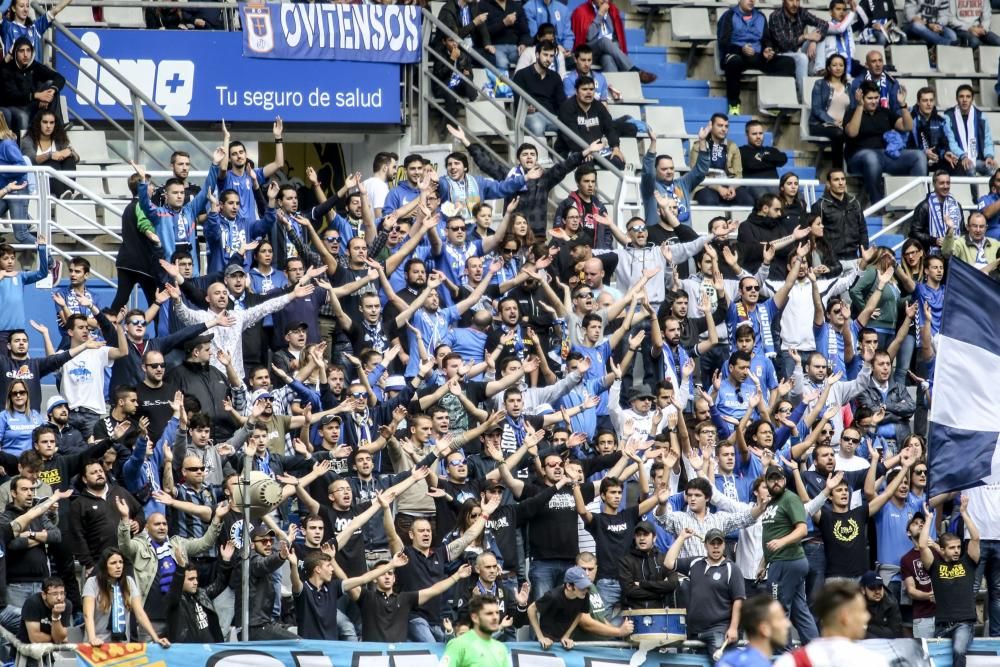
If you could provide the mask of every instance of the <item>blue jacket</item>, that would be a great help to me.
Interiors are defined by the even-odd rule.
[[[387,216],[394,211],[404,206],[420,196],[419,188],[410,184],[409,181],[404,180],[391,190],[388,194],[383,205],[383,216]],[[342,240],[342,244],[346,243]]]
[[[833,94],[833,87],[824,79],[819,79],[814,86],[811,95],[811,100],[809,124],[821,125],[825,123],[834,123],[834,119],[829,115],[828,110]]]
[[[35,428],[47,422],[38,411],[30,408],[28,414],[6,410],[0,411],[0,446],[4,452],[13,456],[18,456],[23,452],[31,448],[32,444],[32,434]]]
[[[42,37],[49,28],[51,21],[47,11],[44,15],[35,20],[29,25],[23,26],[7,19],[3,20],[0,24],[0,33],[2,37],[4,53],[8,54],[12,53],[14,42],[20,37],[25,37],[31,40],[34,49],[35,59],[40,62],[42,51]],[[0,11],[5,12],[10,4],[5,0],[0,6]]]
[[[657,180],[655,171],[656,155],[647,151],[643,160],[643,171],[640,182],[640,191],[644,204],[644,214],[648,225],[655,224],[660,219],[656,199],[653,193],[658,192],[676,199],[678,203],[678,219],[684,225],[690,220],[690,201],[691,193],[707,176],[710,160],[709,151],[700,151],[696,162],[688,173],[679,178],[675,178],[670,184],[664,183]]]
[[[0,165],[21,165],[25,164],[25,159],[18,145],[15,141],[9,139],[0,140]],[[24,183],[26,178],[25,173],[7,172],[9,173],[0,173],[0,188],[12,183]]]
[[[39,244],[38,249],[39,268],[32,272],[22,271],[16,277],[0,279],[0,323],[0,331],[24,328],[26,320],[24,309],[24,297],[23,290],[24,286],[40,281],[48,275],[47,252],[45,244]]]
[[[200,274],[199,255],[197,248],[196,222],[199,215],[205,210],[208,192],[215,187],[219,171],[218,165],[213,164],[206,178],[205,184],[199,193],[189,202],[177,211],[165,206],[155,206],[149,198],[148,187],[138,187],[138,198],[140,207],[155,227],[156,233],[160,240],[166,257],[171,257],[179,243],[185,243],[191,245],[195,275]]]
[[[887,89],[882,99],[886,101],[888,105],[888,109],[897,115],[900,115],[901,109],[898,99],[899,85],[898,80],[887,73],[885,73],[887,80]],[[860,88],[862,82],[866,80],[866,74],[861,74],[852,80],[848,91],[850,103],[845,118],[845,126],[856,106],[855,92]]]
[[[162,489],[163,444],[169,440],[173,440],[176,434],[176,420],[171,419],[156,445],[153,452],[149,457],[149,466],[144,465],[147,461],[147,437],[139,436],[129,457],[123,465],[123,479],[125,488],[138,499],[146,499],[142,507],[147,517],[154,512],[165,513],[167,507],[151,498],[152,491]]]
[[[515,174],[502,181],[497,181],[493,179],[481,176],[470,176],[477,184],[481,201],[511,197],[518,193],[525,185],[524,177],[520,174]],[[450,182],[449,178],[441,178],[439,182],[439,195],[442,203],[451,201]]]
[[[209,214],[203,225],[205,237],[208,248],[208,272],[223,271],[231,256],[236,253],[241,245],[267,235],[277,219],[275,209],[268,209],[263,218],[250,220],[238,213],[235,220],[229,221],[217,213]],[[248,252],[244,258],[244,268],[249,269],[251,257]]]
[[[980,109],[972,107],[971,111],[974,117],[974,124],[976,137],[977,155],[974,159],[979,159],[994,156],[993,141],[989,125]],[[960,158],[964,157],[966,152],[956,138],[957,134],[954,114],[957,107],[953,107],[944,114],[946,122],[946,129],[950,150]]]
[[[748,19],[745,19],[737,6],[729,9],[717,21],[717,37],[718,45],[721,46],[723,59],[728,55],[740,52],[744,45],[751,45],[756,53],[761,53],[765,46],[764,42],[767,34],[767,20],[764,14],[758,9],[753,9]]]
[[[932,110],[930,118],[926,119],[920,114],[916,104],[911,108],[911,115],[913,119],[913,127],[908,136],[907,147],[920,150],[927,148],[933,149],[939,160],[943,159],[945,154],[950,150],[949,139],[949,122],[936,108]]]
[[[554,25],[556,30],[556,44],[572,51],[574,44],[574,34],[571,28],[570,17],[571,13],[568,9],[566,4],[557,0],[551,0],[547,3],[543,0],[528,0],[523,7],[529,27],[531,35],[536,35],[541,24],[550,23]]]

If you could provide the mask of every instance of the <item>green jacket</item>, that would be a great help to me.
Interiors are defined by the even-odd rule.
[[[966,236],[957,239],[950,230],[942,245],[942,254],[947,257],[952,256],[970,265],[974,265],[977,253],[976,245]],[[993,262],[1000,252],[1000,242],[986,236],[984,243],[985,259],[987,263]]]
[[[156,555],[145,531],[132,538],[129,522],[124,520],[119,522],[118,533],[118,545],[124,555],[133,565],[135,579],[140,588],[144,603],[156,577],[158,566]],[[182,547],[189,558],[205,552],[213,547],[221,531],[221,524],[213,518],[210,527],[201,538],[192,539],[173,536],[168,540],[172,547]]]

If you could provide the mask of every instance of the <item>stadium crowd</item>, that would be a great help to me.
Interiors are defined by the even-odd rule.
[[[962,86],[953,109],[941,114],[928,87],[909,100],[874,50],[856,62],[852,27],[871,40],[901,32],[866,6],[833,1],[829,23],[787,0],[769,21],[746,0],[719,19],[719,39],[732,113],[740,113],[738,77],[749,67],[803,76],[825,62],[807,123],[836,144],[822,199],[807,208],[792,172],[776,188],[704,186],[710,169],[735,177],[776,179],[786,154],[764,144],[762,123],[747,123],[745,146],[728,138],[729,117],[719,113],[691,140],[690,173],[680,176],[673,157],[658,152],[653,127],[642,162],[643,215],[619,221],[597,192],[596,154],[624,165],[617,141],[624,126],[604,105],[617,96],[599,71],[631,71],[620,11],[610,0],[585,3],[570,13],[558,0],[447,2],[440,19],[464,40],[435,42],[454,64],[477,48],[589,145],[556,137],[563,159],[543,168],[535,144],[518,146],[515,165],[502,163],[474,137],[454,126],[444,127],[457,148],[438,166],[417,153],[372,155],[370,176],[352,172],[336,191],[325,192],[311,167],[304,190],[279,180],[284,161],[282,121],[274,121],[275,160],[259,168],[226,128],[205,181],[192,182],[190,154],[173,153],[173,177],[156,185],[136,163],[117,261],[118,293],[106,305],[88,288],[91,266],[83,256],[67,261],[68,282],[52,289],[58,332],[25,318],[25,287],[50,275],[46,244],[37,244],[37,269],[18,270],[14,248],[0,243],[0,342],[5,408],[0,414],[0,598],[0,625],[26,643],[63,643],[78,626],[85,641],[213,642],[228,639],[242,617],[241,589],[249,586],[249,638],[446,642],[450,665],[495,664],[522,627],[545,649],[586,640],[629,638],[638,615],[685,616],[684,632],[723,665],[762,665],[794,643],[803,645],[777,664],[844,664],[846,656],[884,665],[850,639],[950,637],[960,666],[978,621],[975,596],[985,573],[989,595],[983,620],[991,636],[1000,636],[1000,529],[993,486],[929,497],[926,429],[948,263],[964,262],[996,278],[1000,260],[1000,188],[988,125]],[[901,254],[870,242],[860,200],[848,192],[845,166],[863,175],[869,201],[881,198],[881,173],[933,174],[933,189],[916,210]],[[22,113],[8,114],[0,162],[26,156],[72,170],[76,161],[47,88]],[[994,42],[970,14],[945,19],[906,2],[910,38]],[[232,503],[245,466],[280,487],[280,503],[249,527]],[[968,216],[950,192],[950,177],[993,173],[990,189]],[[718,216],[702,234],[690,226],[693,205],[753,205],[742,222]],[[32,35],[12,42],[13,64],[34,68]],[[570,173],[577,189],[550,211],[549,192]],[[546,115],[530,108],[525,126],[539,135],[554,127]],[[42,405],[41,381],[52,375],[59,391]],[[250,542],[249,580],[243,581],[242,550]],[[46,355],[29,356],[29,328]],[[137,286],[148,306],[128,308]],[[25,187],[12,175],[0,195]],[[14,236],[35,244],[26,224]]]

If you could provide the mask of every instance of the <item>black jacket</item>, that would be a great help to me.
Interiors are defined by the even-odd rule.
[[[205,611],[208,622],[207,630],[214,642],[224,641],[217,612],[212,601],[227,588],[233,567],[233,562],[219,559],[220,568],[211,584],[206,587],[200,587],[195,594],[183,593],[183,585],[185,572],[183,568],[178,568],[166,597],[167,638],[173,643],[201,643],[203,639],[199,631],[195,603],[199,604]]]
[[[275,594],[271,574],[282,566],[286,561],[280,557],[279,549],[275,548],[270,556],[265,557],[251,550],[250,559],[250,595],[249,624],[251,628],[271,623]],[[242,619],[242,595],[237,594],[236,599],[234,619]],[[242,565],[233,569],[237,582],[241,581],[242,572]],[[241,590],[238,585],[235,590]]]
[[[142,359],[143,355],[132,341],[127,342],[128,355],[115,361],[112,367],[111,382],[110,386],[114,387],[122,385],[135,386],[141,383],[145,376]],[[144,340],[144,351],[159,351],[165,357],[184,342],[205,332],[207,328],[206,323],[197,323],[183,328],[173,333]]]
[[[839,201],[833,198],[828,189],[821,199],[813,205],[812,212],[821,215],[824,227],[824,237],[839,259],[850,259],[857,258],[859,246],[869,246],[869,239],[867,227],[860,202],[853,196],[848,193]]]
[[[740,260],[743,268],[752,274],[756,272],[763,262],[763,242],[773,242],[790,234],[794,230],[788,226],[785,218],[768,218],[754,212],[738,227],[737,240]],[[776,256],[772,264],[782,264],[786,262],[787,253],[791,250],[784,249],[780,256]]]
[[[909,236],[920,242],[924,248],[925,252],[929,252],[931,248],[936,247],[936,239],[930,233],[929,206],[929,194],[914,210]],[[964,211],[962,211],[963,220],[960,219],[956,234],[960,235],[965,233]]]
[[[526,181],[525,190],[519,193],[518,212],[524,214],[533,233],[544,236],[547,226],[547,204],[550,191],[581,164],[583,159],[582,152],[578,150],[571,150],[563,161],[554,164],[543,172],[540,178]],[[469,148],[469,152],[474,162],[484,174],[499,181],[507,178],[510,168],[492,157],[485,147],[477,143],[472,143]],[[510,202],[510,197],[504,203]]]
[[[77,560],[85,567],[91,567],[98,561],[103,551],[109,547],[117,547],[117,530],[121,517],[116,507],[115,498],[121,498],[128,504],[131,519],[142,525],[146,522],[142,506],[123,487],[110,485],[106,499],[92,494],[85,488],[77,495],[72,498],[69,513],[69,530],[70,542]]]
[[[223,408],[223,400],[229,395],[229,382],[223,373],[209,364],[200,364],[188,361],[170,371],[168,380],[186,394],[193,395],[200,403],[201,411],[212,417],[213,431],[213,439],[219,443],[231,437],[237,427]]]
[[[480,47],[492,44],[486,22],[477,26],[472,22],[463,26],[461,20],[461,11],[456,0],[449,0],[443,5],[437,17],[444,25],[463,39],[472,35],[475,46]],[[466,3],[472,19],[486,11],[476,0]],[[434,43],[443,41],[443,34],[435,35]]]
[[[65,84],[65,78],[54,70],[34,60],[26,67],[22,69],[17,65],[16,60],[12,59],[0,68],[0,106],[23,107],[31,105],[34,101],[33,94],[51,88],[62,89]]]
[[[664,599],[677,588],[678,578],[676,573],[668,572],[663,565],[663,554],[654,548],[647,552],[640,551],[633,546],[622,558],[619,564],[619,580],[621,588],[623,607],[631,609],[654,609],[668,607]]]
[[[614,121],[604,104],[596,100],[592,103],[587,111],[582,110],[575,95],[565,101],[559,110],[558,119],[588,144],[606,138],[609,149],[620,146],[619,135],[614,125]],[[560,132],[555,145],[555,149],[560,155],[564,155],[571,150],[580,148],[575,142],[571,142]]]
[[[487,17],[484,24],[488,32],[492,44],[502,44],[531,46],[532,40],[531,33],[522,2],[518,0],[506,0],[505,7],[501,8],[495,0],[486,0],[479,5],[479,11],[487,13]],[[504,17],[512,13],[516,14],[515,22],[510,26],[505,25],[503,21]],[[481,48],[484,44],[476,43],[475,45]]]
[[[788,160],[787,155],[782,151],[774,147],[764,146],[757,148],[748,144],[739,147],[744,178],[778,178],[777,168],[785,165]]]
[[[899,607],[891,595],[886,590],[880,602],[876,603],[868,600],[867,607],[870,617],[867,628],[866,639],[876,638],[881,639],[893,639],[903,637],[901,615]]]
[[[895,382],[890,378],[887,394],[884,398],[881,391],[873,382],[869,384],[856,398],[859,405],[875,410],[884,404],[886,411],[886,415],[881,424],[893,424],[895,428],[897,441],[901,441],[907,434],[909,420],[915,412],[916,406],[914,401],[907,390],[904,383]]]
[[[125,208],[121,219],[122,239],[116,260],[116,268],[125,269],[144,275],[156,278],[160,277],[162,273],[157,264],[157,258],[163,258],[163,250],[154,246],[145,235],[140,232],[137,226],[138,206],[137,199],[133,199]]]

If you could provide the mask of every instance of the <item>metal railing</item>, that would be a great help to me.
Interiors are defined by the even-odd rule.
[[[481,142],[496,160],[506,163],[516,162],[516,147],[524,142],[525,137],[530,137],[557,160],[562,160],[563,156],[547,145],[547,137],[533,134],[524,125],[525,107],[530,104],[549,121],[564,138],[581,151],[590,145],[533,98],[523,89],[474,49],[466,48],[461,38],[441,22],[429,10],[423,9],[423,49],[426,57],[421,60],[418,81],[418,94],[421,99],[417,126],[419,143],[424,144],[429,140],[429,111],[432,107],[447,120],[464,129],[472,142],[478,139],[477,133],[470,131],[467,125],[447,112],[436,98],[436,93],[453,96],[466,109],[466,113],[476,116],[492,131],[494,136],[508,146],[509,158],[503,158],[485,142]],[[509,86],[521,103],[516,106],[482,94],[477,100],[488,101],[506,120],[507,127],[498,127],[477,109],[468,105],[466,99],[457,95],[431,71],[435,62],[440,63],[463,82],[474,88],[478,88],[474,82],[430,45],[439,32],[455,40],[476,66],[488,71],[499,81]],[[616,193],[598,192],[605,200],[617,205],[622,193],[622,183],[628,174],[601,156],[595,156],[593,160],[604,169],[617,177],[618,185]]]

